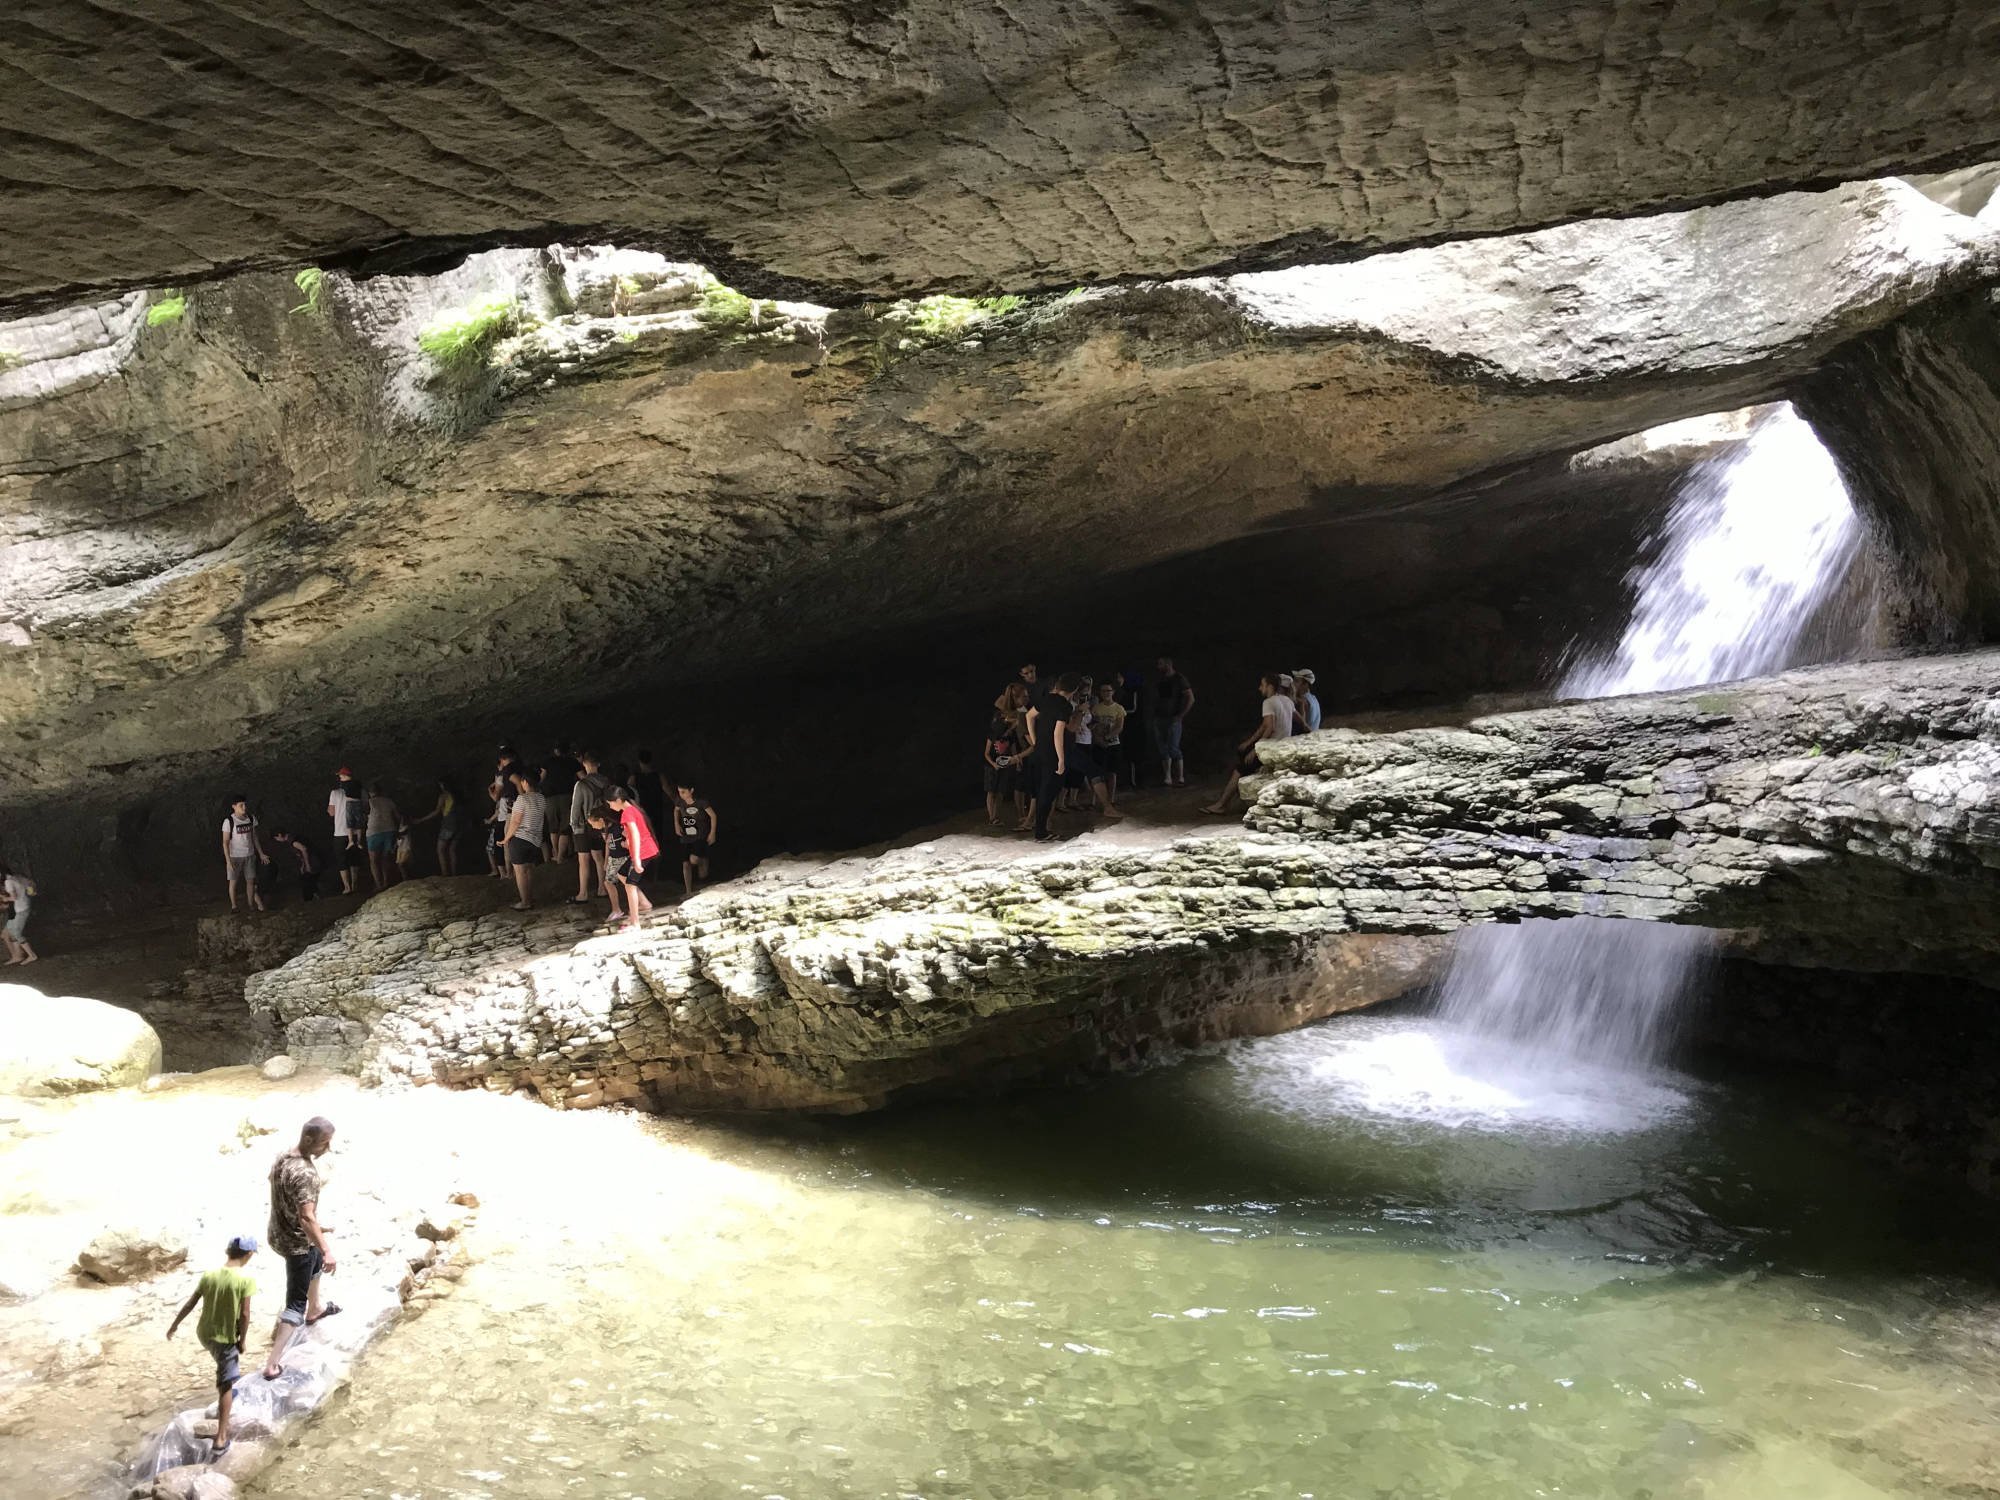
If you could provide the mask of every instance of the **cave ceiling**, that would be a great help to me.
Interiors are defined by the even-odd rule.
[[[0,772],[13,799],[113,782],[133,794],[220,757],[460,716],[496,700],[552,706],[639,681],[693,680],[806,657],[861,630],[922,629],[986,600],[1072,593],[1110,575],[1264,531],[1381,513],[1459,486],[1490,496],[1495,476],[1656,424],[1778,396],[1856,337],[1995,279],[1996,233],[1891,181],[1402,252],[1337,266],[1053,296],[985,307],[945,302],[845,310],[750,302],[686,267],[626,253],[491,251],[440,277],[333,278],[312,297],[283,275],[249,273],[169,302],[136,294],[0,327],[0,500]],[[423,351],[425,330],[495,304],[509,321],[468,375]],[[1356,554],[1353,575],[1415,564]]]
[[[1275,266],[1962,164],[2000,153],[2000,26],[1965,0],[1680,0],[1428,0],[1333,0],[1276,7],[1193,3],[718,3],[357,0],[335,7],[276,0],[250,7],[28,0],[0,31],[0,310],[22,312],[254,269],[316,264],[371,271],[433,270],[488,246],[615,240],[702,262],[749,292],[833,302],[934,291],[980,294]]]

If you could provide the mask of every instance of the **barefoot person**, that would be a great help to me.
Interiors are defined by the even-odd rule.
[[[284,1256],[286,1265],[286,1301],[274,1329],[272,1347],[263,1376],[274,1381],[282,1374],[284,1352],[300,1331],[342,1311],[337,1303],[320,1303],[320,1276],[334,1273],[337,1263],[317,1214],[321,1183],[314,1162],[331,1148],[335,1128],[325,1117],[313,1117],[304,1125],[297,1146],[278,1157],[269,1174],[271,1212],[266,1235],[274,1252]]]
[[[248,798],[240,795],[231,798],[230,808],[221,825],[221,838],[227,888],[231,912],[238,911],[238,887],[242,887],[251,908],[258,911],[265,910],[258,879],[258,867],[270,865],[270,856],[263,842],[257,819],[249,812]]]
[[[196,1325],[196,1335],[215,1362],[218,1395],[215,1431],[209,1461],[219,1458],[231,1448],[230,1425],[234,1388],[240,1376],[240,1358],[247,1341],[254,1284],[244,1270],[259,1247],[254,1236],[238,1234],[226,1246],[224,1266],[205,1272],[171,1323],[166,1336],[170,1340],[198,1303],[202,1311]]]
[[[0,925],[0,942],[4,942],[8,955],[6,962],[9,966],[36,962],[39,957],[24,935],[33,899],[37,892],[36,884],[30,879],[0,863],[0,910],[4,910],[4,925]]]
[[[371,881],[377,891],[386,889],[398,879],[395,855],[398,830],[403,821],[400,811],[379,781],[368,786],[365,820],[365,837]]]
[[[1262,701],[1262,715],[1256,730],[1238,745],[1239,758],[1220,797],[1203,811],[1219,815],[1226,813],[1242,776],[1254,772],[1260,765],[1256,747],[1267,741],[1286,738],[1293,733],[1296,711],[1289,678],[1282,674],[1267,674],[1258,682]]]

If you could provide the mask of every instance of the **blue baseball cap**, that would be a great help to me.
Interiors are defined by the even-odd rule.
[[[235,1257],[253,1254],[259,1250],[259,1242],[254,1235],[237,1235],[230,1240],[227,1249],[228,1256]]]

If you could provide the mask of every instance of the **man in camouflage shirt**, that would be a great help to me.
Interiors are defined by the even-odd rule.
[[[306,1122],[296,1147],[279,1157],[269,1173],[271,1208],[266,1234],[272,1250],[285,1258],[287,1290],[285,1305],[276,1326],[264,1378],[274,1380],[281,1376],[283,1353],[300,1329],[341,1311],[337,1303],[320,1306],[319,1277],[336,1269],[336,1260],[316,1215],[321,1181],[313,1162],[330,1148],[335,1126],[322,1116]]]

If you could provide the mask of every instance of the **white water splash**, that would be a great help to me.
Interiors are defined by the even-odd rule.
[[[1432,1033],[1390,1032],[1362,1038],[1315,1063],[1317,1086],[1343,1107],[1388,1117],[1478,1128],[1538,1127],[1611,1133],[1646,1128],[1675,1111],[1684,1095],[1656,1068],[1714,939],[1705,929],[1581,917],[1467,931],[1459,936]],[[1658,557],[1634,576],[1638,596],[1630,623],[1615,648],[1580,662],[1561,683],[1568,696],[1591,697],[1702,685],[1851,653],[1860,644],[1858,623],[1845,621],[1846,636],[1812,626],[1861,554],[1861,529],[1832,460],[1806,423],[1786,404],[1760,419],[1740,447],[1696,467],[1673,498]]]

